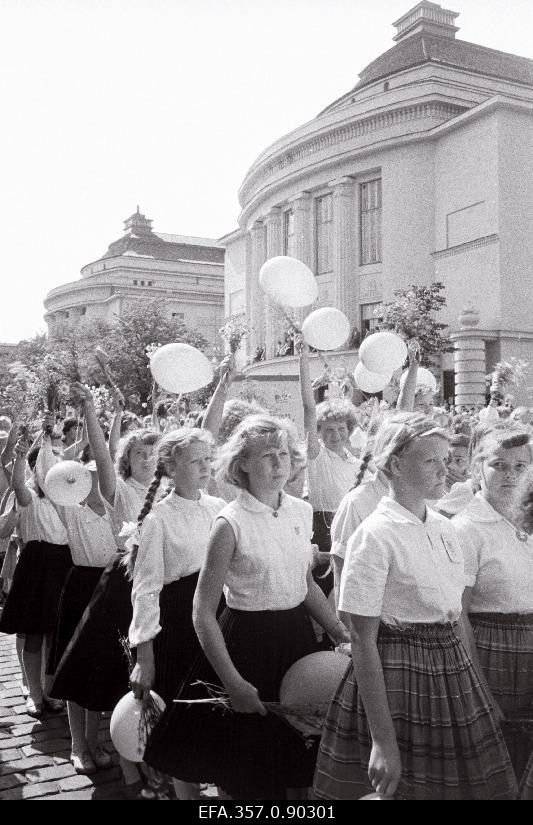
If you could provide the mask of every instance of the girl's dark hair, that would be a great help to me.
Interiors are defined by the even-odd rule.
[[[527,469],[520,479],[517,492],[515,511],[515,518],[517,526],[524,530],[529,534],[533,534],[533,466]]]
[[[27,462],[30,469],[34,474],[37,458],[40,451],[40,446],[36,445],[28,452],[27,457]],[[45,495],[34,478],[34,486],[39,498],[44,498]]]

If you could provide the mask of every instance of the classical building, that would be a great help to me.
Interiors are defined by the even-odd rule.
[[[249,362],[258,346],[266,348],[266,360],[246,367],[247,377],[261,383],[265,396],[273,397],[282,385],[295,394],[296,365],[293,358],[274,358],[277,341],[282,337],[287,323],[263,295],[257,279],[261,264],[271,256],[286,254],[303,260],[315,273],[319,290],[318,305],[337,305],[363,335],[375,325],[374,309],[402,286],[443,281],[448,305],[441,320],[447,323],[458,352],[444,355],[440,366],[444,397],[456,394],[460,403],[483,403],[483,376],[500,357],[516,356],[533,361],[533,60],[457,39],[456,13],[424,0],[395,22],[394,46],[361,71],[357,84],[311,120],[264,149],[247,173],[238,193],[242,209],[237,230],[221,240],[226,246],[226,315],[234,308],[245,310],[255,330],[246,352]],[[334,356],[353,369],[358,359],[354,350]],[[471,304],[478,312],[463,314],[464,325],[458,320],[463,309]]]
[[[111,244],[105,254],[97,260],[84,266],[81,271],[81,279],[60,286],[50,291],[45,299],[45,318],[51,335],[58,321],[74,322],[84,319],[100,318],[110,320],[120,314],[125,304],[155,298],[164,298],[169,316],[180,319],[189,327],[200,330],[212,346],[216,344],[224,315],[224,247],[215,239],[183,236],[157,232],[152,229],[152,221],[146,218],[138,209],[124,222],[124,236]]]

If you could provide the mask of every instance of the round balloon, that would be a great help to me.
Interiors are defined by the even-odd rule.
[[[350,323],[347,317],[338,309],[331,307],[322,307],[309,314],[305,319],[302,326],[302,333],[305,341],[311,346],[319,350],[335,350],[345,344],[350,334]]]
[[[357,364],[354,373],[354,379],[357,387],[364,392],[371,393],[381,392],[388,384],[392,376],[392,373],[387,374],[375,373],[369,371],[361,362]]]
[[[142,762],[146,743],[141,736],[140,726],[143,703],[134,697],[134,693],[131,692],[122,697],[114,709],[110,721],[110,734],[113,744],[120,755],[131,762]],[[150,691],[151,696],[157,706],[162,712],[165,708],[165,704],[162,698],[154,692]]]
[[[50,500],[55,504],[63,506],[74,506],[80,504],[90,494],[92,483],[90,470],[79,462],[71,461],[60,461],[47,472],[44,484],[44,491]]]
[[[213,367],[205,355],[195,348],[185,343],[172,343],[163,346],[156,350],[150,359],[150,369],[155,382],[168,392],[175,394],[191,393],[197,391],[210,383],[213,378]]]
[[[359,357],[365,368],[370,372],[390,375],[404,364],[407,357],[407,348],[403,339],[394,332],[382,331],[368,336],[363,340],[359,348]]]
[[[280,703],[294,708],[301,707],[326,711],[333,698],[349,664],[348,658],[343,654],[331,651],[321,651],[306,656],[294,663],[285,674],[280,685]],[[316,729],[305,722],[289,718],[290,723],[305,733],[317,733]]]
[[[259,278],[260,286],[268,296],[284,306],[295,307],[302,307],[307,306],[315,302],[318,296],[318,289],[315,277],[312,272],[303,262],[288,256],[276,256],[266,261],[260,269]]]
[[[427,369],[423,367],[419,367],[417,372],[416,387],[417,391],[421,389],[425,389],[434,393],[437,391],[437,382],[435,376]],[[405,370],[400,379],[400,387],[403,387],[407,378],[408,370]]]

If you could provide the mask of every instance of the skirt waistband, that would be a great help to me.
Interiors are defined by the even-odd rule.
[[[493,613],[478,612],[469,614],[469,618],[471,622],[476,623],[481,622],[494,625],[509,625],[513,624],[526,625],[533,625],[533,613],[526,614],[508,613]]]
[[[379,634],[381,638],[404,638],[435,639],[448,640],[457,638],[455,630],[457,623],[419,623],[407,624],[399,626],[386,624],[381,622],[379,628]]]

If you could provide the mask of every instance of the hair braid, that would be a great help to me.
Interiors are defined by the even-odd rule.
[[[148,488],[145,500],[137,520],[138,529],[140,530],[144,520],[151,510],[158,489],[165,471],[165,465],[160,459],[157,464],[154,476]],[[123,558],[122,563],[126,568],[128,578],[131,580],[133,576],[139,545],[135,543],[131,550],[126,550]]]
[[[367,451],[362,458],[361,465],[353,486],[352,486],[351,490],[353,490],[360,486],[363,480],[369,464],[372,459],[372,451]]]

